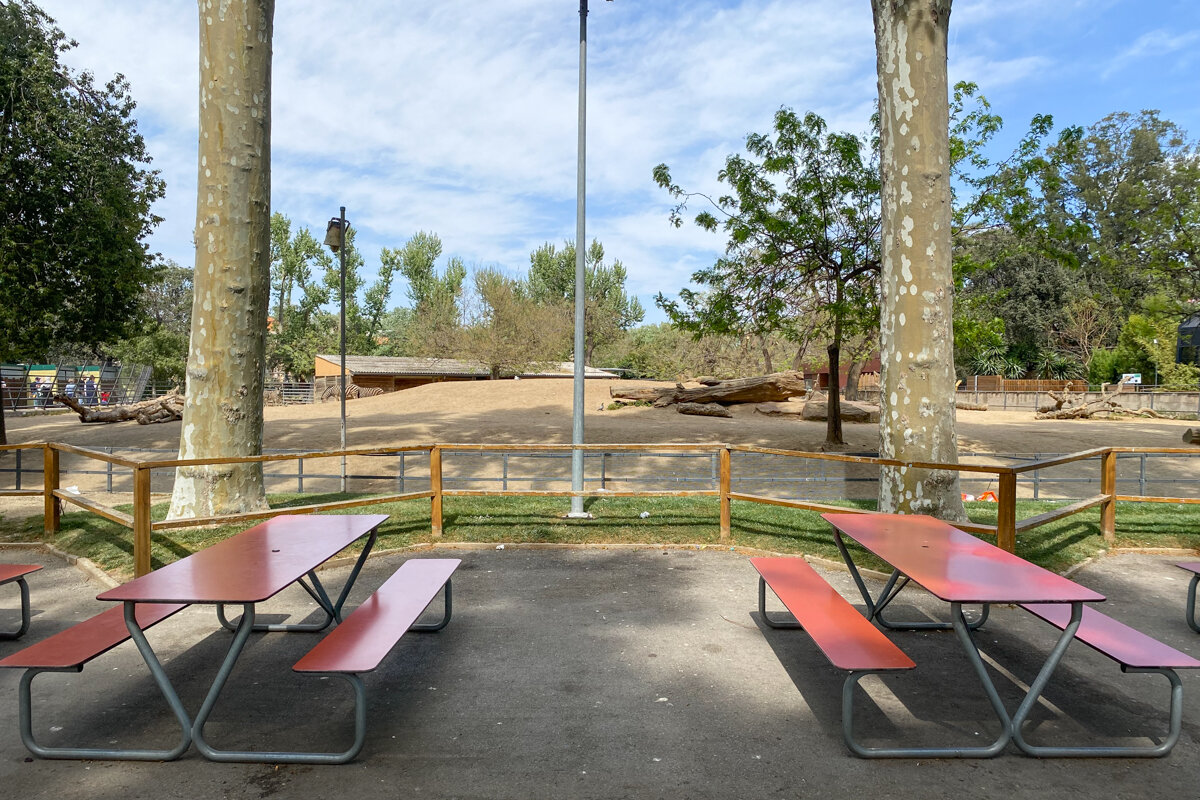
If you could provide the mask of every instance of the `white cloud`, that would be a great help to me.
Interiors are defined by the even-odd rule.
[[[403,0],[360,0],[354,3],[289,0],[276,3],[273,76],[273,207],[316,231],[345,204],[370,265],[381,246],[398,246],[418,229],[439,233],[447,251],[468,261],[523,269],[533,246],[575,236],[578,9],[574,0]],[[588,48],[588,238],[600,237],[610,254],[630,265],[631,283],[649,309],[654,292],[674,293],[723,250],[723,239],[688,226],[676,231],[665,219],[673,201],[650,180],[653,166],[665,161],[678,182],[691,190],[721,191],[715,177],[726,155],[741,149],[747,132],[769,130],[773,113],[782,105],[823,115],[833,130],[863,131],[875,97],[875,55],[870,5],[864,0],[692,0],[685,2],[592,1]],[[198,17],[194,0],[42,0],[42,5],[81,46],[67,58],[103,77],[119,71],[130,77],[142,132],[169,186],[156,211],[165,218],[151,245],[184,264],[191,263],[194,220]],[[985,91],[1005,86],[1013,96],[1031,84],[1045,92],[1046,75],[1068,61],[1059,51],[1026,43],[1029,28],[1061,26],[1067,18],[1102,26],[1113,0],[959,2],[951,22],[951,77],[979,81]],[[1122,31],[1128,60],[1157,45],[1153,31]],[[1165,44],[1182,48],[1187,38],[1178,34]]]

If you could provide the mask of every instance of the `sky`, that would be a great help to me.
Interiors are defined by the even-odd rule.
[[[323,238],[326,223],[344,204],[366,262],[363,278],[374,280],[380,247],[401,247],[417,230],[437,233],[447,256],[523,274],[536,246],[575,239],[580,6],[576,0],[277,0],[273,43],[272,208]],[[767,132],[779,107],[820,113],[833,131],[865,132],[876,95],[874,43],[870,0],[590,0],[587,51],[587,240],[597,239],[628,271],[627,288],[641,299],[651,323],[665,320],[654,295],[673,296],[724,251],[725,236],[667,222],[672,199],[651,180],[654,165],[667,163],[676,182],[690,190],[720,194],[717,174],[728,154],[742,151],[748,133]],[[976,82],[1006,126],[993,145],[997,157],[1013,146],[1036,113],[1052,114],[1057,125],[1091,125],[1112,112],[1156,109],[1200,140],[1200,2],[1187,0],[955,0],[950,20],[949,78]],[[73,68],[91,70],[101,81],[121,72],[131,83],[139,129],[168,188],[154,212],[164,218],[149,242],[151,250],[190,268],[194,260],[198,106],[198,17],[196,0],[40,0],[39,4],[79,46],[62,57]],[[408,304],[399,277],[390,306]]]

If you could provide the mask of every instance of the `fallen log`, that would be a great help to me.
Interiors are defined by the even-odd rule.
[[[1069,391],[1050,391],[1046,393],[1054,403],[1040,405],[1035,413],[1035,419],[1072,419],[1089,418],[1098,414],[1140,414],[1144,416],[1151,415],[1127,409],[1118,402],[1116,397],[1126,386],[1124,381],[1111,388],[1103,390],[1100,398],[1088,401],[1083,394],[1075,394]]]
[[[610,386],[610,397],[618,400],[641,401],[647,401],[652,402],[658,399],[661,392],[670,390],[657,389],[653,388],[633,389],[625,389],[614,386]]]
[[[680,386],[672,390],[659,390],[659,397],[654,401],[657,408],[679,403],[714,403],[724,405],[740,403],[755,403],[784,401],[791,397],[804,395],[806,390],[803,374],[795,370],[756,377],[723,381],[716,385],[687,389]]]
[[[674,405],[677,412],[682,414],[714,417],[731,418],[732,414],[728,409],[718,404],[712,403],[679,403]]]
[[[168,394],[137,403],[126,405],[103,407],[91,407],[80,404],[77,399],[62,395],[56,395],[54,399],[76,412],[82,423],[113,423],[133,420],[141,424],[174,421],[182,418],[184,397],[177,389],[173,389]]]
[[[987,404],[983,404],[971,403],[963,401],[956,401],[955,406],[957,410],[980,411],[987,411],[988,408]]]

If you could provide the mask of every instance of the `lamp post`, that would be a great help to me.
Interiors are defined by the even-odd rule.
[[[339,387],[340,409],[340,448],[343,452],[341,459],[341,469],[340,490],[343,494],[347,491],[346,458],[344,452],[347,446],[346,425],[346,394],[347,380],[346,357],[346,268],[345,247],[348,224],[345,215],[345,207],[340,207],[339,216],[331,219],[328,224],[324,243],[339,256],[340,284],[339,342],[340,350],[340,380]]]
[[[577,448],[584,443],[585,323],[585,269],[586,247],[585,203],[586,187],[586,53],[588,0],[580,0],[580,31],[578,109],[577,195],[575,301],[574,360],[572,434],[572,492],[582,492],[584,488],[584,451]],[[569,518],[591,518],[590,514],[584,510],[583,495],[572,495]]]

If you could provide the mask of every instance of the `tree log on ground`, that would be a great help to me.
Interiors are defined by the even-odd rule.
[[[725,405],[740,403],[781,402],[791,397],[804,395],[806,390],[802,373],[793,370],[756,377],[726,380],[713,385],[689,389],[680,384],[671,389],[625,389],[610,386],[610,396],[617,399],[641,401],[652,401],[656,407],[664,407],[680,403],[714,403]]]
[[[678,413],[690,415],[731,418],[732,414],[727,408],[715,403],[696,403],[687,402],[674,404]]]
[[[983,404],[971,403],[959,400],[955,404],[956,409],[960,410],[979,411],[987,411],[988,409],[987,404]]]
[[[76,412],[83,423],[111,423],[135,420],[140,424],[175,421],[182,418],[184,397],[177,389],[173,389],[167,394],[156,398],[127,405],[104,407],[90,407],[82,405],[74,398],[63,395],[56,395],[54,399]]]
[[[1124,381],[1108,390],[1102,391],[1101,397],[1091,400],[1086,400],[1086,395],[1075,393],[1065,390],[1060,392],[1052,391],[1046,393],[1053,402],[1039,406],[1034,417],[1038,419],[1084,419],[1099,415],[1124,415],[1163,418],[1160,414],[1149,408],[1131,409],[1122,406],[1116,398],[1123,391]]]

